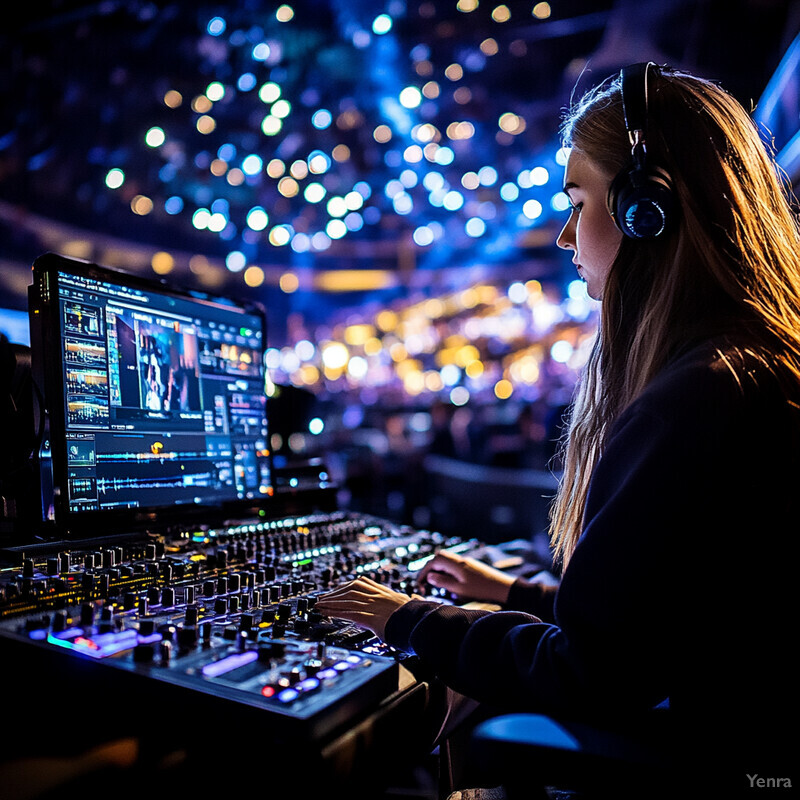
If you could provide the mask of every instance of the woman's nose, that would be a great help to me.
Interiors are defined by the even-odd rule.
[[[572,214],[563,227],[556,240],[556,243],[559,248],[567,250],[575,250],[574,233],[574,227],[572,224]]]

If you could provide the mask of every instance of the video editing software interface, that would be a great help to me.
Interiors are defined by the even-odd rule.
[[[55,274],[60,324],[61,365],[63,372],[63,428],[66,435],[66,487],[68,512],[72,513],[191,504],[214,505],[271,494],[263,351],[266,337],[263,315],[233,303],[171,292],[158,286],[149,289],[118,276],[59,269]]]

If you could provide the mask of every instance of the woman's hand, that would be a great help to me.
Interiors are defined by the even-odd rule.
[[[407,595],[393,590],[366,577],[360,577],[318,598],[314,608],[325,616],[349,620],[374,632],[379,638],[383,639],[387,622],[391,614],[413,598]]]
[[[418,578],[421,586],[426,582],[432,586],[451,592],[459,599],[479,600],[502,604],[507,601],[510,588],[517,577],[503,572],[473,558],[465,557],[443,550],[426,563]]]

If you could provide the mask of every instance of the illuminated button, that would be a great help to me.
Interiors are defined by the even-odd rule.
[[[335,669],[327,668],[316,673],[318,678],[324,680],[332,679],[338,677],[338,673]]]
[[[257,651],[246,651],[248,652],[231,655],[221,660],[205,666],[202,668],[202,672],[205,677],[216,677],[239,668],[256,660],[258,657]]]
[[[289,703],[293,701],[299,697],[300,693],[296,689],[292,688],[288,688],[281,691],[277,696],[278,700],[284,703]]]
[[[298,689],[305,693],[313,691],[319,688],[321,684],[320,679],[312,677],[311,678],[307,678],[300,682],[297,686]]]

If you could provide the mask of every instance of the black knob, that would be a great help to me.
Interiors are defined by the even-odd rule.
[[[167,641],[171,641],[175,638],[176,630],[176,626],[170,623],[163,623],[157,627],[158,632],[162,637],[163,640]]]
[[[163,640],[159,644],[159,652],[160,658],[162,663],[167,663],[170,661],[172,650],[172,645],[170,641]]]
[[[294,685],[300,682],[303,678],[303,672],[300,667],[293,667],[290,671],[287,676],[289,680],[289,685]]]
[[[263,662],[281,658],[284,655],[286,646],[284,643],[266,641],[259,645],[258,650],[258,660]]]
[[[80,615],[80,622],[81,626],[86,627],[91,626],[94,621],[94,605],[86,603],[81,606]]]
[[[242,631],[248,631],[252,629],[254,623],[254,619],[252,615],[248,614],[242,614],[240,618],[239,625],[239,629]]]
[[[318,658],[310,658],[304,662],[304,667],[305,671],[308,676],[314,676],[322,667],[322,660]]]
[[[195,646],[197,642],[197,637],[198,633],[196,627],[192,626],[184,626],[177,629],[177,641],[180,647],[185,648],[190,648]]]
[[[309,630],[310,626],[308,619],[301,617],[295,617],[293,621],[293,627],[296,632],[300,633],[304,633]]]
[[[135,646],[133,650],[133,658],[136,663],[148,663],[154,659],[155,649],[153,645],[148,643],[144,644],[140,643]]]
[[[277,621],[273,623],[271,631],[271,636],[274,638],[281,638],[285,636],[286,630],[286,623]]]
[[[268,609],[263,610],[261,617],[261,622],[269,624],[273,622],[275,618],[275,609]]]

